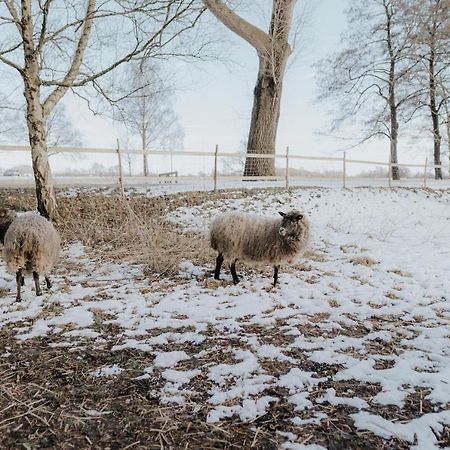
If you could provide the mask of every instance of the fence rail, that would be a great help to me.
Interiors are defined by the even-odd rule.
[[[176,150],[172,151],[132,149],[125,149],[121,148],[118,141],[116,148],[105,148],[97,147],[91,148],[69,147],[51,147],[52,154],[59,153],[111,154],[117,157],[119,172],[115,178],[123,192],[125,182],[131,178],[136,181],[161,183],[179,181],[192,181],[209,179],[212,183],[211,189],[217,190],[219,181],[223,180],[238,181],[271,181],[282,182],[286,188],[290,186],[293,180],[300,177],[291,173],[292,169],[291,161],[324,161],[341,164],[342,185],[345,189],[348,180],[352,178],[348,176],[348,165],[353,164],[388,167],[387,176],[389,186],[392,186],[393,167],[411,167],[423,169],[423,187],[427,186],[427,171],[437,168],[444,168],[443,164],[439,165],[429,164],[427,158],[423,164],[411,163],[394,163],[382,161],[348,159],[344,151],[342,157],[330,156],[316,156],[292,154],[287,147],[285,153],[270,154],[258,153],[221,152],[217,144],[214,151],[209,152]],[[177,171],[172,170],[157,174],[144,177],[138,176],[124,176],[122,157],[124,154],[131,155],[201,157],[213,158],[213,164],[209,167],[211,175],[197,175],[179,176]],[[224,158],[245,158],[285,160],[284,174],[271,176],[242,176],[235,173],[229,174],[220,173],[218,161]],[[0,145],[0,152],[29,152],[31,147],[23,145]],[[69,175],[67,179],[79,180],[83,177]],[[102,177],[88,177],[91,182],[94,178],[101,184]],[[114,179],[110,176],[104,176],[104,181]]]

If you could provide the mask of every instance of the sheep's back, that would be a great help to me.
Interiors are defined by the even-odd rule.
[[[214,219],[211,225],[210,232],[210,237],[211,247],[221,253],[226,260],[239,259],[257,261],[264,261],[271,260],[274,252],[274,241],[279,225],[279,219],[270,219],[242,213],[229,213],[218,216]]]
[[[29,272],[35,271],[42,274],[48,274],[56,263],[59,256],[60,246],[60,239],[58,233],[50,222],[36,213],[26,213],[17,217],[13,222],[6,233],[4,247],[4,257],[7,267],[8,272],[13,273],[20,269]]]

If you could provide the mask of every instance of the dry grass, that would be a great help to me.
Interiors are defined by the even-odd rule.
[[[118,197],[84,196],[60,200],[60,222],[58,226],[66,241],[79,240],[92,249],[101,251],[103,257],[124,261],[145,264],[150,273],[161,275],[172,275],[179,271],[179,263],[186,258],[196,264],[204,264],[213,260],[213,253],[210,249],[207,240],[197,235],[183,233],[174,225],[164,220],[161,214],[165,212],[163,203],[155,199],[140,197],[125,199]]]
[[[103,259],[111,259],[143,264],[147,267],[146,274],[156,276],[169,276],[178,272],[180,262],[185,259],[201,265],[213,261],[214,253],[209,247],[207,240],[198,235],[182,233],[175,225],[166,221],[163,216],[181,205],[200,204],[210,195],[206,193],[192,193],[179,195],[150,198],[143,196],[124,198],[118,195],[106,196],[95,194],[84,194],[73,197],[62,197],[58,199],[59,207],[59,218],[56,224],[64,242],[81,241],[96,254]],[[32,190],[16,190],[14,191],[2,191],[0,199],[0,207],[12,207],[17,210],[28,210],[36,208]]]
[[[375,265],[380,263],[369,257],[363,256],[360,257],[353,258],[349,261],[354,265],[359,265],[370,266]]]

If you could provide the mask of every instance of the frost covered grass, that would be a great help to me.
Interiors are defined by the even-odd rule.
[[[308,214],[312,225],[312,247],[306,258],[280,272],[280,286],[271,288],[270,267],[247,267],[238,286],[234,286],[227,271],[219,282],[212,279],[213,260],[185,258],[168,277],[150,276],[143,257],[139,266],[107,256],[107,247],[94,252],[95,242],[80,242],[65,229],[64,257],[57,268],[54,291],[36,299],[27,282],[21,304],[13,302],[14,279],[0,267],[0,375],[4,381],[0,401],[0,444],[63,448],[75,447],[186,448],[224,448],[347,449],[370,448],[428,449],[450,447],[450,193],[419,190],[358,189],[354,190],[301,189],[290,191],[239,192],[215,195],[199,194],[176,200],[166,199],[141,214],[166,218],[186,233],[185,237],[202,243],[211,217],[220,211],[237,210],[272,215],[294,207]],[[121,215],[109,226],[111,231],[120,225]]]

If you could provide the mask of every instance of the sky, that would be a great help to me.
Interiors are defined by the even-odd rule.
[[[231,63],[215,60],[203,62],[176,62],[173,67],[174,78],[182,88],[177,91],[175,108],[185,133],[184,150],[201,151],[213,151],[217,144],[221,151],[234,152],[243,150],[247,136],[253,99],[253,90],[256,79],[258,62],[256,53],[252,47],[217,22],[217,30],[224,37],[223,52]],[[312,65],[338,48],[340,36],[345,27],[344,8],[347,2],[343,0],[309,0],[313,8],[304,37],[298,43],[293,59],[284,79],[282,101],[277,143],[277,153],[284,153],[288,145],[290,154],[309,156],[340,156],[345,143],[336,138],[326,135],[330,118],[326,113],[326,106],[317,102],[316,70]],[[69,115],[75,122],[82,135],[84,147],[115,147],[117,137],[123,142],[130,139],[118,126],[103,118],[91,114],[82,100],[67,94],[64,101]],[[377,140],[373,142],[347,152],[348,157],[381,161],[388,161],[389,143],[385,140]],[[399,148],[400,160],[411,162],[423,163],[424,157],[423,149],[414,148],[414,144],[406,142]],[[303,166],[309,169],[329,169],[338,168],[335,163],[305,162]],[[21,161],[29,156],[16,154],[8,157],[2,154],[2,166],[8,166]],[[101,156],[94,157],[90,156],[76,164],[89,165],[94,159],[106,165],[114,163],[110,157]],[[53,163],[57,170],[74,163],[65,158],[56,157]],[[354,166],[351,170],[371,169],[365,166]],[[158,170],[168,169],[167,160]],[[302,6],[299,0],[298,8]]]

